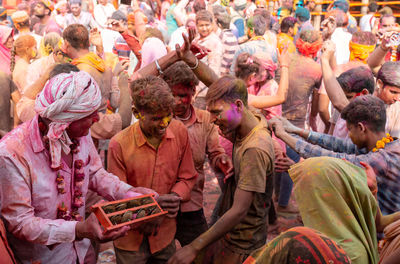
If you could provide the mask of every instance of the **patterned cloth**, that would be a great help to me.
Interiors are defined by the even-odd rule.
[[[237,39],[234,34],[233,34],[231,29],[225,29],[220,31],[219,37],[222,41],[224,50],[222,60],[220,76],[226,75],[230,73],[230,66],[233,62],[233,60],[235,53],[239,46],[238,43]]]
[[[309,136],[307,140],[312,143],[301,140],[297,141],[295,150],[304,158],[324,156],[343,158],[356,165],[359,166],[360,161],[370,164],[377,175],[378,189],[378,199],[381,210],[384,215],[393,213],[400,210],[400,184],[400,140],[395,140],[385,145],[385,148],[380,149],[376,152],[367,152],[366,149],[358,149],[356,145],[352,143],[350,139],[341,139],[325,134],[310,132]]]
[[[304,225],[320,232],[332,239],[342,247],[350,258],[352,264],[378,264],[377,239],[375,222],[378,206],[374,196],[368,188],[367,177],[364,168],[360,168],[349,162],[339,159],[327,157],[309,158],[293,166],[289,171],[289,173],[294,183],[294,193]]]
[[[320,264],[349,264],[351,261],[344,250],[331,239],[316,230],[306,227],[295,227],[283,233],[262,248],[252,253],[250,257],[243,264],[288,264],[297,263]]]
[[[82,71],[60,74],[48,81],[42,91],[38,96],[35,103],[35,111],[42,117],[50,120],[47,137],[49,138],[51,159],[52,162],[51,167],[56,168],[61,165],[61,151],[67,154],[71,151],[69,147],[72,143],[65,129],[73,122],[90,115],[99,108],[101,101],[101,93],[97,84],[88,73]]]
[[[7,40],[14,32],[12,28],[6,26],[0,25],[0,62],[1,60],[0,67],[0,71],[4,72],[8,74],[10,73],[11,51],[11,50],[6,47],[5,44]]]

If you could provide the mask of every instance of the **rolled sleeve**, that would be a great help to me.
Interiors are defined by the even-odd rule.
[[[67,221],[60,219],[46,219],[35,216],[35,210],[32,205],[30,184],[30,180],[23,176],[27,172],[20,170],[24,167],[17,161],[7,157],[0,157],[0,180],[1,214],[7,225],[8,231],[18,238],[31,242],[46,245],[53,245],[59,243],[73,242],[75,239],[75,231],[76,221]]]

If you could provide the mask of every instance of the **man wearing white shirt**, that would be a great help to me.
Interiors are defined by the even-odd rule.
[[[70,3],[71,13],[66,14],[65,22],[67,27],[72,24],[81,24],[83,25],[89,30],[97,27],[97,24],[92,16],[89,12],[82,11],[81,2],[81,0],[71,0]]]
[[[346,28],[348,24],[348,18],[346,14],[342,11],[337,9],[330,12],[331,13],[335,16],[337,27],[331,37],[331,40],[335,43],[336,47],[336,59],[337,65],[344,64],[348,62],[350,56],[349,43],[352,37],[352,34],[348,33]]]
[[[108,18],[110,18],[115,11],[116,11],[114,6],[112,4],[108,3],[108,0],[99,0],[98,3],[94,9],[94,16],[95,20],[99,25],[101,29],[105,28],[107,23]]]
[[[374,16],[378,8],[378,6],[376,2],[370,2],[368,6],[368,14],[365,15],[361,18],[360,23],[360,27],[361,31],[367,31],[371,32],[376,20],[375,16]]]

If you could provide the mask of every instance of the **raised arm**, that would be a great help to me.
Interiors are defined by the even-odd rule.
[[[334,56],[335,48],[334,43],[330,41],[326,41],[323,46],[323,53],[321,57],[321,63],[323,76],[323,80],[327,94],[334,107],[340,112],[346,107],[349,102],[341,87],[338,82],[332,69],[330,63],[331,57]]]
[[[281,69],[281,76],[278,90],[275,96],[249,96],[249,105],[261,109],[279,105],[285,102],[287,94],[289,81],[289,66],[290,60],[288,52],[286,48],[278,57],[279,62]],[[276,53],[279,54],[279,52]]]

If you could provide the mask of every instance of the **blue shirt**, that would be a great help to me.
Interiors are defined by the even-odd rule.
[[[385,147],[375,152],[369,152],[365,149],[358,149],[356,145],[349,139],[345,139],[337,138],[333,136],[314,132],[310,132],[307,142],[303,140],[298,140],[295,149],[301,156],[305,158],[322,156],[337,157],[335,158],[345,159],[350,162],[361,167],[360,162],[368,163],[374,170],[377,176],[378,190],[378,200],[381,210],[384,215],[393,213],[400,210],[400,141],[397,139],[392,142],[386,144]]]

